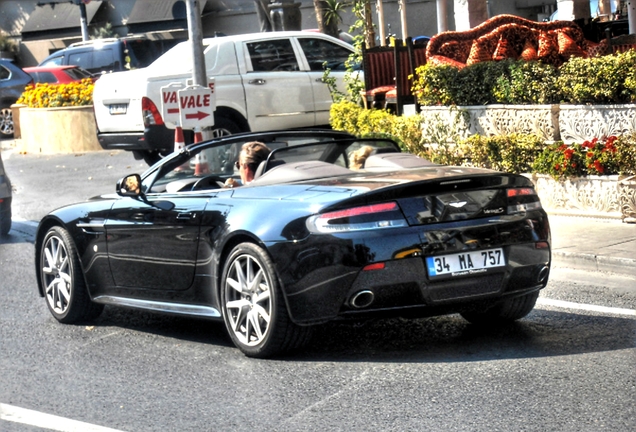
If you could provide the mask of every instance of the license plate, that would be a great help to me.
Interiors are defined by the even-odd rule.
[[[504,252],[501,248],[478,251],[470,251],[448,255],[429,257],[425,258],[429,276],[434,277],[447,275],[456,276],[468,275],[482,273],[486,272],[490,268],[506,266]]]
[[[109,111],[110,115],[121,115],[126,114],[127,110],[127,104],[114,104],[109,106]]]

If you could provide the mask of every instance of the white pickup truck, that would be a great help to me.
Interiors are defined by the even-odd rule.
[[[332,99],[328,86],[323,81],[324,63],[332,71],[330,76],[336,78],[339,89],[344,90],[345,61],[353,51],[352,45],[323,34],[312,32],[271,32],[203,39],[205,61],[208,78],[214,78],[216,97],[215,126],[207,133],[208,137],[252,131],[263,131],[328,125]],[[161,116],[161,88],[172,83],[186,84],[192,77],[192,51],[188,42],[182,42],[167,52],[146,68],[103,75],[96,81],[93,97],[98,139],[103,149],[121,149],[133,151],[135,157],[151,164],[174,149],[174,131],[167,128]]]

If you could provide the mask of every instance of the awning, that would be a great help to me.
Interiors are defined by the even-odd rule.
[[[22,29],[22,33],[47,31],[74,28],[81,28],[80,7],[72,2],[56,3],[39,6],[33,11]],[[87,19],[89,25],[102,3],[102,1],[92,1],[86,5]]]
[[[153,22],[170,21],[176,21],[187,20],[186,7],[185,1],[181,0],[162,1],[150,0],[137,0],[134,5],[127,22],[128,25],[133,24],[140,24]],[[206,1],[199,1],[201,12],[205,6]]]

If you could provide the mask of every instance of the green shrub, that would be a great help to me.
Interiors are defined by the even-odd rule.
[[[579,144],[566,145],[561,142],[546,146],[539,136],[528,134],[517,134],[490,136],[473,135],[464,139],[457,138],[454,142],[444,139],[434,140],[425,133],[444,135],[443,131],[422,131],[420,115],[396,116],[385,110],[369,110],[349,101],[340,101],[331,106],[331,124],[333,129],[345,131],[362,138],[371,137],[383,137],[393,139],[398,142],[404,151],[417,155],[438,164],[472,166],[514,173],[524,173],[531,172],[550,175],[556,178],[578,177],[590,175],[636,175],[636,132],[602,140],[596,139]]]
[[[330,112],[330,123],[333,129],[347,132],[362,138],[389,138],[398,142],[403,150],[416,154],[421,140],[420,115],[404,116],[396,116],[385,110],[366,109],[350,101],[342,100],[332,104]]]
[[[458,147],[466,159],[465,164],[467,165],[514,173],[524,173],[531,172],[532,163],[544,147],[543,141],[537,135],[519,134],[512,134],[508,135],[490,136],[473,135],[459,142]]]
[[[636,57],[636,51],[631,50],[627,52],[587,59],[579,58],[572,58],[560,67],[557,83],[562,90],[565,101],[575,104],[588,103],[622,103],[636,101],[636,84],[635,79]]]
[[[499,61],[497,62],[480,62],[464,68],[459,71],[456,96],[458,102],[457,105],[484,105],[502,102],[497,100],[494,93],[497,83],[501,78],[508,79],[511,61]]]
[[[459,71],[457,68],[445,65],[436,66],[429,63],[417,68],[413,86],[413,91],[421,105],[429,106],[442,105],[457,105],[456,91],[455,87],[458,80],[458,75]]]
[[[560,99],[560,93],[557,83],[558,70],[554,66],[534,61],[524,61],[522,60],[509,63],[507,73],[500,75],[492,91],[495,99],[498,103],[511,104],[545,104],[558,103]]]
[[[426,106],[443,105],[481,105],[497,103],[514,104],[549,104],[563,101],[569,103],[623,103],[636,101],[636,51],[632,50],[624,53],[586,59],[573,57],[558,69],[540,62],[515,61],[481,62],[459,69],[446,65],[425,65],[417,69],[413,87],[419,103]]]
[[[425,65],[417,68],[413,89],[418,98],[419,103],[426,106],[443,105],[483,105],[497,103],[517,104],[526,103],[551,103],[558,102],[559,93],[556,81],[557,71],[554,67],[537,62],[515,61],[508,60],[497,62],[481,62],[466,67],[461,70],[447,65]]]

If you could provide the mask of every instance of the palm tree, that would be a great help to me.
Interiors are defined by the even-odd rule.
[[[314,6],[319,30],[322,32],[335,37],[339,36],[338,24],[343,21],[340,14],[348,3],[335,0],[314,0]]]

